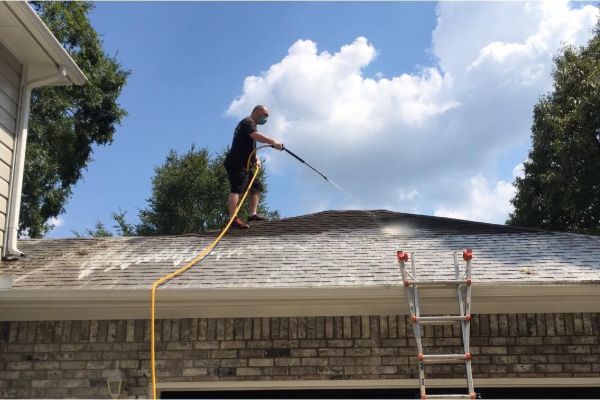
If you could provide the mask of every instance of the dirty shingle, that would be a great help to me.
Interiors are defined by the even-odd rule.
[[[600,237],[514,228],[505,226],[376,210],[372,211],[330,211],[257,224],[247,231],[231,231],[205,259],[185,273],[163,285],[172,288],[271,288],[294,287],[361,287],[395,285],[400,284],[400,275],[395,256],[397,249],[414,253],[420,276],[428,278],[449,277],[452,273],[452,252],[469,247],[474,249],[473,279],[480,282],[522,284],[583,283],[600,282]],[[217,236],[215,232],[201,234],[154,237],[137,237],[86,239],[48,239],[20,241],[19,247],[28,256],[16,262],[4,262],[0,273],[14,275],[14,289],[112,289],[148,289],[155,280],[175,270],[193,258]]]

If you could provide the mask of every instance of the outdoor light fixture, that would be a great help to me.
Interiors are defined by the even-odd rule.
[[[118,399],[122,392],[123,387],[126,377],[123,371],[119,369],[119,364],[117,360],[115,369],[109,371],[105,376],[110,396],[114,399]]]

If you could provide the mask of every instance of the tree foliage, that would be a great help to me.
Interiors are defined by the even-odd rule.
[[[193,145],[187,153],[181,155],[171,149],[163,164],[155,169],[155,174],[152,179],[152,192],[146,207],[139,212],[140,223],[136,224],[126,223],[125,212],[113,213],[112,218],[116,224],[114,228],[118,235],[126,236],[139,235],[170,235],[208,231],[212,229],[221,229],[229,219],[227,204],[230,186],[223,163],[226,151],[212,157],[206,147],[198,150]],[[267,184],[264,188],[259,205],[258,211],[272,219],[279,219],[278,211],[270,211],[266,205]],[[84,235],[95,237],[106,236],[104,227],[97,224],[95,228],[86,230]],[[239,214],[243,218],[247,218],[247,207],[242,207]],[[259,176],[264,181],[264,169],[260,169]]]
[[[111,216],[115,224],[113,228],[118,236],[132,236],[137,235],[136,226],[126,222],[126,212],[120,210],[117,212],[113,212]],[[79,238],[86,237],[92,237],[96,238],[105,237],[113,237],[113,232],[107,228],[105,224],[102,221],[98,220],[93,228],[85,229],[83,233],[76,231],[72,231],[75,237]]]
[[[122,69],[116,58],[107,56],[102,48],[102,41],[91,25],[88,16],[93,6],[90,2],[31,2],[34,8],[48,27],[85,74],[89,82],[82,86],[68,86],[46,87],[34,90],[32,97],[19,232],[25,232],[31,237],[40,237],[50,229],[49,219],[61,214],[75,184],[81,179],[83,172],[90,163],[94,145],[106,145],[111,143],[117,126],[126,114],[117,101],[122,89],[126,82],[129,72]]]
[[[555,59],[553,91],[542,98],[534,109],[532,133],[532,148],[524,165],[524,177],[516,179],[517,194],[512,202],[515,208],[507,223],[512,225],[591,234],[600,234],[600,21],[590,41],[581,48],[566,47]]]
[[[148,207],[140,211],[140,224],[137,228],[137,232],[142,235],[157,234],[178,234],[192,232],[198,232],[222,228],[228,220],[227,201],[229,193],[229,183],[223,163],[225,151],[212,159],[206,147],[197,151],[194,146],[185,154],[180,155],[173,151],[169,153],[164,164],[156,169],[152,182],[152,195],[148,200]],[[265,202],[267,190],[266,186],[259,205],[259,212],[266,214],[271,218],[278,218],[278,212],[269,212]],[[247,217],[247,211],[244,206],[240,212],[240,216]],[[264,178],[264,170],[260,170],[259,177]]]
[[[111,237],[113,236],[112,232],[107,229],[104,223],[98,220],[93,228],[89,229],[85,229],[83,233],[77,232],[78,231],[73,231],[74,236],[78,238],[87,237],[99,238],[102,237]]]

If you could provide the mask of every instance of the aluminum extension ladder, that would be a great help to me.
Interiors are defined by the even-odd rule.
[[[474,388],[471,364],[471,355],[469,342],[470,334],[471,308],[471,268],[472,249],[463,250],[463,258],[466,262],[466,272],[461,276],[456,253],[454,253],[454,280],[418,280],[413,255],[402,251],[397,251],[397,256],[400,266],[405,289],[405,293],[411,315],[411,319],[418,352],[418,362],[420,393],[421,399],[473,399],[477,398]],[[468,394],[459,394],[427,395],[425,381],[425,364],[452,364],[465,362]],[[424,354],[421,337],[422,333],[421,325],[452,325],[460,322],[464,354]],[[436,315],[420,316],[419,288],[447,288],[456,286],[459,315]],[[410,258],[411,264],[411,272],[407,271],[406,264]]]

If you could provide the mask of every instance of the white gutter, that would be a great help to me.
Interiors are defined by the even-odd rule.
[[[157,318],[234,318],[316,316],[405,315],[409,313],[402,285],[384,287],[328,288],[242,288],[234,289],[162,288],[157,291],[158,300],[156,312]],[[102,289],[39,287],[18,287],[21,283],[18,276],[12,288],[0,292],[0,314],[4,320],[15,321],[55,320],[148,319],[150,294],[147,288],[110,288]],[[473,289],[472,307],[473,314],[554,313],[600,313],[600,284],[538,285],[518,285],[474,284]],[[451,314],[456,312],[456,292],[449,289],[421,289],[421,306],[433,314]]]
[[[57,72],[50,76],[29,82],[22,86],[19,111],[18,116],[18,122],[14,153],[13,168],[11,183],[12,191],[8,212],[9,220],[7,232],[7,245],[5,258],[9,260],[14,260],[25,254],[17,249],[18,230],[22,190],[24,171],[28,125],[30,112],[31,94],[33,89],[39,87],[62,81],[64,80],[67,75],[66,66],[59,66]],[[27,71],[23,70],[23,76],[27,76]]]

